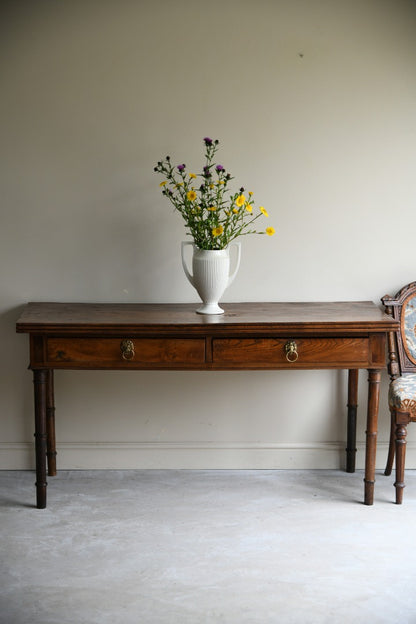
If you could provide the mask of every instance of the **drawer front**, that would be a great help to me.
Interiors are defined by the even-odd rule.
[[[159,338],[76,338],[48,338],[46,346],[46,358],[48,362],[59,364],[63,367],[73,366],[82,368],[131,367],[161,366],[172,367],[176,365],[190,366],[200,364],[205,361],[205,339]]]
[[[369,359],[369,341],[368,337],[352,338],[310,338],[284,339],[265,338],[251,339],[247,338],[237,339],[217,339],[213,341],[213,362],[218,365],[237,365],[264,368],[297,368],[322,368],[346,366],[367,366]]]

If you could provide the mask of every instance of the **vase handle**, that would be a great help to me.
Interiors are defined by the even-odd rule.
[[[194,279],[192,275],[190,273],[186,264],[184,252],[185,247],[191,245],[189,246],[193,246],[193,243],[189,241],[183,241],[181,244],[181,253],[183,270],[184,270],[186,276],[191,284],[191,285],[195,287],[194,283]]]
[[[233,272],[229,277],[227,287],[228,288],[233,281],[236,275],[239,268],[241,257],[241,243],[239,242],[233,242],[229,244],[230,250],[233,245],[236,246],[237,250],[237,254],[236,265]]]

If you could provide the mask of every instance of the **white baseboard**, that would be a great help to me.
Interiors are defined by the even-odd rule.
[[[159,443],[155,442],[131,443],[126,442],[84,443],[59,443],[57,462],[58,469],[222,469],[345,469],[345,443],[278,444],[272,443],[190,443]],[[34,470],[34,447],[32,443],[1,443],[0,448],[0,470]],[[377,451],[377,469],[383,469],[387,455],[388,443],[379,441]],[[416,468],[416,443],[407,443],[406,468]],[[365,443],[357,443],[356,469],[364,468]]]

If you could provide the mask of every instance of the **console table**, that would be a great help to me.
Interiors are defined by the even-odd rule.
[[[33,371],[34,389],[36,474],[37,508],[46,508],[46,467],[50,476],[56,475],[56,466],[53,371],[57,369],[172,370],[348,369],[347,472],[354,472],[358,374],[359,369],[368,369],[368,392],[364,503],[373,505],[380,374],[385,365],[385,346],[386,332],[398,329],[398,324],[371,302],[313,302],[307,303],[236,303],[224,304],[225,314],[210,316],[195,314],[195,304],[134,304],[28,303],[16,325],[17,332],[28,333],[30,337],[30,367]]]

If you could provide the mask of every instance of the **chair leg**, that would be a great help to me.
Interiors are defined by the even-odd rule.
[[[397,424],[396,429],[396,480],[394,484],[396,491],[396,504],[401,504],[403,499],[403,490],[405,486],[404,479],[405,465],[406,443],[407,427],[403,424]]]
[[[391,423],[390,434],[389,445],[388,456],[385,470],[384,474],[387,476],[391,475],[395,454],[395,415],[392,409],[391,411]]]

